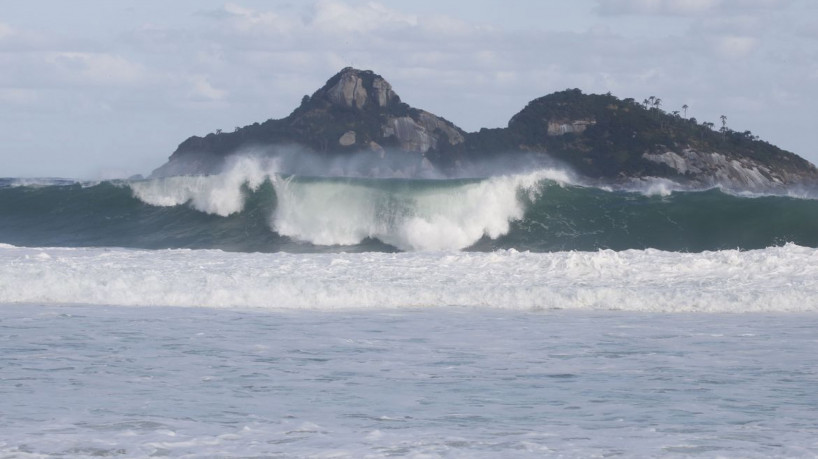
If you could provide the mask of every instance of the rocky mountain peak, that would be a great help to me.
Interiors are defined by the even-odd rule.
[[[423,110],[413,108],[403,102],[384,78],[370,70],[363,70],[347,67],[332,77],[310,97],[305,97],[300,107],[289,117],[289,125],[293,130],[303,133],[302,137],[322,140],[315,150],[326,151],[333,149],[342,151],[365,150],[381,151],[389,149],[422,154],[426,152],[460,144],[464,141],[464,132],[448,121]]]
[[[362,109],[368,106],[380,108],[384,108],[395,103],[400,103],[400,99],[386,80],[369,70],[360,70],[350,67],[346,67],[328,81],[325,86],[318,90],[313,96],[325,99],[334,105],[353,108]]]

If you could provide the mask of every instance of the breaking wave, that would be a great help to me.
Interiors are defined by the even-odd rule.
[[[206,176],[180,176],[143,180],[85,183],[58,181],[0,184],[0,242],[24,246],[110,246],[153,249],[168,248],[211,248],[245,252],[386,251],[472,250],[487,251],[506,249],[537,251],[655,249],[692,252],[727,249],[757,249],[790,243],[818,248],[818,200],[782,196],[741,196],[718,190],[683,190],[665,181],[642,181],[636,190],[605,189],[576,182],[568,172],[554,168],[481,178],[438,179],[310,177],[282,174],[276,160],[240,156],[222,174]]]

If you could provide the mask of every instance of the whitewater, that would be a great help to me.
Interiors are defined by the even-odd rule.
[[[332,178],[300,178],[279,174],[277,163],[251,157],[240,157],[229,165],[225,173],[211,176],[173,177],[130,183],[134,196],[146,203],[157,206],[175,206],[187,204],[199,211],[224,217],[244,211],[248,191],[257,191],[266,181],[273,186],[277,205],[269,224],[277,234],[320,246],[353,245],[372,237],[401,250],[458,250],[471,246],[484,236],[494,239],[509,232],[511,221],[523,219],[524,207],[518,195],[522,190],[533,199],[541,182],[548,180],[560,183],[568,181],[568,174],[559,170],[541,170],[523,174],[497,176],[478,180],[400,180]]]
[[[272,159],[241,155],[228,164],[223,173],[206,176],[177,176],[112,182],[22,181],[0,179],[0,241],[12,245],[34,247],[123,247],[141,249],[214,249],[245,252],[355,252],[482,251],[513,250],[539,252],[653,249],[676,252],[763,249],[788,243],[818,248],[818,202],[811,192],[800,191],[773,195],[748,195],[725,189],[688,189],[663,179],[645,179],[620,188],[593,185],[560,168],[542,168],[481,177],[434,178],[395,176],[296,176]]]
[[[103,181],[0,179],[0,457],[603,457],[818,457],[818,397],[813,389],[818,381],[818,200],[802,194],[748,195],[722,189],[690,190],[667,181],[649,180],[624,188],[597,186],[558,168],[451,178],[394,173],[388,176],[298,175],[272,159],[242,156],[217,175]]]
[[[755,251],[725,251],[691,254],[656,251],[524,253],[513,250],[486,253],[448,252],[296,254],[250,254],[205,250],[173,250],[151,251],[103,248],[21,248],[0,245],[0,303],[75,304],[281,309],[362,309],[429,308],[448,306],[534,311],[548,309],[613,310],[666,313],[673,312],[818,312],[818,250],[791,245]]]

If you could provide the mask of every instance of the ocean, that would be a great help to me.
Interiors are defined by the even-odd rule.
[[[83,457],[818,457],[818,201],[806,190],[749,194],[718,188],[692,190],[658,179],[620,188],[582,182],[562,170],[550,168],[486,176],[448,178],[305,176],[278,171],[250,157],[219,174],[90,182],[60,179],[0,179],[0,458]]]

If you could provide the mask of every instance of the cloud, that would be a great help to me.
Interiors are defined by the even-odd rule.
[[[606,15],[634,14],[643,15],[653,15],[657,14],[668,15],[698,15],[710,12],[722,5],[723,0],[597,0],[596,10],[599,14]]]
[[[742,58],[747,56],[751,53],[758,47],[759,42],[755,37],[739,36],[725,36],[717,39],[716,44],[716,49],[723,57],[732,58]]]
[[[217,89],[208,81],[207,77],[200,75],[196,75],[191,78],[192,88],[190,94],[193,99],[196,100],[219,101],[224,99],[228,95],[228,91]]]
[[[0,88],[0,101],[12,105],[30,105],[36,102],[40,99],[39,94],[37,91],[31,89],[17,88]]]
[[[602,15],[659,15],[682,16],[703,16],[717,12],[738,15],[758,11],[783,9],[793,2],[791,0],[596,0],[595,12]]]
[[[224,13],[221,17],[228,18],[233,26],[242,31],[262,31],[268,33],[289,33],[293,28],[298,26],[297,22],[291,18],[285,17],[270,11],[256,11],[252,9],[244,7],[234,3],[227,3],[224,7]]]
[[[360,4],[350,4],[345,2],[333,0],[323,0],[316,3],[310,23],[311,27],[322,31],[367,32],[387,28],[398,28],[415,27],[419,24],[417,15],[403,13],[386,7],[376,2],[371,2]]]
[[[292,34],[301,35],[308,33],[342,34],[351,32],[364,33],[386,29],[402,29],[418,26],[418,15],[408,14],[389,8],[378,2],[354,3],[336,0],[320,0],[298,10],[283,8],[278,12],[253,9],[236,3],[227,3],[222,9],[203,12],[199,15],[218,21],[226,21],[234,32],[252,35],[275,36],[283,37]]]
[[[0,23],[0,40],[4,39],[13,35],[14,33],[14,29],[7,25],[3,23]]]
[[[60,43],[51,42],[41,34],[33,31],[18,27],[13,26],[7,23],[0,22],[0,52],[7,53],[14,53],[52,48],[60,45]]]
[[[143,66],[118,55],[102,53],[80,52],[55,52],[46,55],[45,60],[53,66],[55,71],[68,80],[78,82],[99,85],[133,85],[143,82],[146,76],[146,72]]]
[[[353,2],[337,0],[321,0],[302,5],[300,9],[285,8],[275,12],[251,9],[230,2],[221,9],[200,14],[220,24],[215,31],[219,35],[232,34],[235,38],[264,37],[268,39],[265,47],[287,49],[314,45],[317,41],[323,41],[323,49],[364,45],[368,48],[388,40],[392,46],[400,46],[401,42],[415,42],[419,40],[442,39],[446,37],[469,36],[480,28],[453,17],[440,14],[413,14],[390,8],[379,2]],[[366,40],[366,37],[375,38],[375,42]]]

